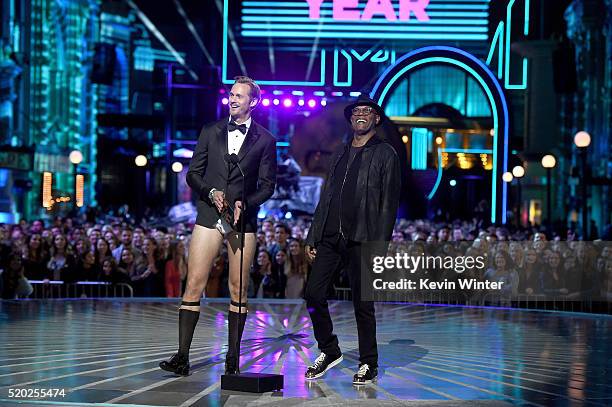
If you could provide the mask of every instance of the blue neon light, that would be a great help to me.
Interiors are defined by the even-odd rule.
[[[502,20],[498,25],[492,41],[489,53],[486,61],[487,65],[490,65],[494,54],[495,53],[495,49],[498,48],[498,79],[502,79],[503,74],[504,56],[503,48],[504,46],[504,23]],[[496,47],[496,44],[500,46]]]
[[[310,19],[309,17],[271,16],[242,16],[241,20],[244,22],[268,22],[272,24],[279,22],[297,22],[322,24],[339,24],[339,22],[331,18],[322,18],[315,20]],[[434,25],[461,25],[465,26],[470,25],[488,25],[488,19],[437,19],[424,22],[417,20],[402,21],[401,25],[429,26]],[[398,25],[398,22],[389,21],[385,19],[374,18],[369,22],[381,25]]]
[[[442,152],[451,153],[460,153],[483,154],[492,154],[494,150],[484,149],[461,149],[447,148],[449,149],[442,148],[438,148],[438,168],[436,181],[430,193],[427,197],[428,200],[431,200],[437,191],[441,183],[443,173],[443,168],[441,164],[442,160]],[[505,223],[505,219],[504,217],[503,223]]]
[[[242,11],[243,15],[264,15],[268,16],[283,15],[297,15],[308,16],[309,14],[307,9],[302,10],[280,9],[264,9],[244,8]],[[488,12],[482,12],[476,11],[468,12],[456,11],[458,12],[448,11],[441,11],[439,12],[427,12],[428,16],[432,18],[456,17],[475,18],[488,18],[489,14]],[[331,16],[333,15],[332,11],[322,10],[320,12],[320,16]],[[385,18],[374,17],[370,21],[382,20],[387,21]],[[320,19],[308,19],[314,23],[318,23]],[[402,21],[395,21],[395,24],[402,23]],[[337,20],[331,20],[337,22]]]
[[[414,170],[425,170],[427,167],[427,157],[428,137],[429,131],[425,128],[414,128],[412,132],[411,149],[411,168]]]
[[[492,196],[492,208],[491,219],[494,223],[496,219],[495,209],[497,202],[496,198],[498,181],[497,176],[498,158],[497,154],[499,133],[499,119],[497,107],[491,91],[484,80],[474,69],[460,61],[450,58],[429,57],[415,62],[405,67],[392,78],[386,85],[382,92],[378,102],[382,105],[387,93],[397,78],[414,67],[427,63],[434,62],[440,62],[453,64],[462,67],[473,75],[478,81],[487,94],[492,108],[494,121],[494,132],[493,161],[497,164],[493,166],[492,183],[493,181]],[[425,47],[408,53],[398,60],[396,65],[390,67],[380,76],[373,89],[370,95],[374,96],[382,85],[382,83],[394,68],[403,61],[423,53],[431,51],[437,51],[448,52],[458,54],[463,56],[482,69],[494,85],[502,104],[504,122],[503,143],[504,143],[502,173],[507,170],[508,150],[509,116],[507,104],[502,90],[494,75],[484,63],[472,55],[460,49],[451,47],[441,46],[434,46],[430,47]],[[506,223],[507,197],[507,187],[506,183],[502,183],[502,223]]]
[[[333,80],[334,86],[351,86],[352,82],[352,58],[345,50],[341,50],[342,55],[346,58],[347,62],[347,67],[348,77],[346,81],[340,81],[338,77],[339,57],[337,48],[334,51],[334,61]]]
[[[307,8],[309,4],[305,1],[301,2],[291,2],[251,1],[243,1],[243,7],[280,7],[278,8],[286,7]],[[469,5],[459,4],[461,5],[437,4],[434,0],[429,4],[427,8],[454,8],[469,7]],[[464,3],[468,2],[477,3],[482,3],[482,5],[474,5],[474,7],[485,7],[491,0],[444,0],[444,3],[455,2],[460,2]],[[333,4],[329,2],[321,2],[321,8],[332,8]],[[361,3],[357,8],[365,9],[365,3]],[[398,9],[398,4],[393,4],[395,9]]]
[[[510,46],[511,32],[512,12],[512,8],[517,0],[510,0],[507,7],[506,17],[505,60],[505,79],[504,83],[506,89],[523,90],[527,88],[527,77],[528,63],[526,58],[523,58],[523,75],[521,84],[510,84]],[[525,0],[525,18],[524,25],[525,23],[524,32],[526,36],[529,32],[529,0]]]
[[[269,30],[263,31],[257,31],[247,30],[240,33],[245,37],[262,37],[289,38],[357,38],[362,39],[367,38],[363,33],[355,32],[340,33],[336,32],[319,32],[311,33],[288,31],[273,31]],[[441,40],[466,40],[485,41],[489,38],[487,34],[457,34],[453,35],[445,34],[413,34],[407,33],[403,34],[387,33],[376,33],[374,38],[383,39],[409,39],[432,40],[436,39]]]
[[[321,31],[325,30],[336,31],[372,31],[385,32],[389,31],[400,32],[452,32],[487,33],[489,29],[485,26],[480,27],[462,26],[435,27],[425,26],[391,26],[353,25],[325,25],[323,28],[318,25],[308,24],[279,24],[257,23],[243,23],[241,26],[243,30],[262,30],[266,31],[287,30],[302,31],[300,30]]]

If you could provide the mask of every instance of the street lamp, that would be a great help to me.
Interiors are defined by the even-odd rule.
[[[515,166],[512,170],[512,174],[517,180],[517,193],[518,197],[517,223],[522,226],[522,218],[521,220],[522,212],[522,188],[521,179],[525,174],[525,169],[521,166]]]
[[[77,150],[73,150],[69,155],[69,159],[72,164],[74,165],[78,165],[82,162],[83,158],[83,154],[79,151]]]
[[[591,142],[591,135],[585,131],[579,131],[574,137],[574,142],[579,151],[581,160],[582,172],[581,176],[582,214],[582,228],[583,240],[587,239],[588,226],[587,223],[587,149]]]
[[[509,186],[512,181],[513,181],[514,177],[511,172],[507,171],[508,172],[503,173],[502,178],[503,182],[507,183]],[[510,201],[510,194],[508,196],[508,201]],[[510,204],[510,202],[507,203]],[[508,191],[510,192],[510,190]]]
[[[548,154],[543,157],[541,161],[542,166],[546,169],[547,179],[547,217],[549,228],[552,228],[552,217],[551,190],[552,186],[551,185],[551,170],[555,167],[556,163],[556,158],[552,155]]]
[[[73,200],[75,207],[78,206],[78,194],[79,196],[78,189],[79,185],[78,184],[78,166],[83,160],[83,153],[78,150],[72,150],[69,155],[69,161],[73,164],[74,178],[74,200]]]
[[[173,172],[178,173],[180,173],[183,169],[183,164],[180,162],[177,161],[173,163],[171,167]]]
[[[145,155],[139,155],[135,157],[135,162],[136,166],[141,167],[142,167],[146,166],[148,161]]]

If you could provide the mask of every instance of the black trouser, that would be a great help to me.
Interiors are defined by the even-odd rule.
[[[316,247],[317,253],[308,281],[305,294],[308,310],[313,324],[314,334],[321,352],[332,355],[341,354],[337,337],[333,332],[333,324],[328,310],[327,293],[336,271],[339,267],[344,266],[349,277],[358,332],[360,362],[368,364],[372,367],[377,367],[378,355],[376,337],[376,325],[374,303],[370,301],[361,301],[361,268],[360,243],[345,240],[338,235],[324,237],[322,242]]]

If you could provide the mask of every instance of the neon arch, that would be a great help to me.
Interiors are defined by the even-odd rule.
[[[370,94],[371,98],[377,101],[379,105],[383,106],[386,98],[394,87],[401,76],[418,67],[432,63],[453,65],[467,71],[479,84],[487,96],[490,104],[494,122],[493,147],[492,153],[493,157],[491,207],[491,222],[496,223],[497,219],[501,219],[502,224],[506,224],[507,196],[507,185],[501,179],[501,174],[507,170],[508,155],[509,117],[507,102],[501,87],[495,76],[485,64],[473,55],[457,48],[444,46],[432,46],[417,49],[401,57],[381,75]],[[439,185],[441,174],[440,169],[434,190]],[[501,194],[501,205],[498,205],[498,198]],[[500,129],[502,137],[500,141]]]

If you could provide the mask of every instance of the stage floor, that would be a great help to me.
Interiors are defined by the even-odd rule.
[[[401,304],[377,304],[380,373],[377,384],[356,388],[350,383],[358,364],[356,326],[351,302],[332,302],[330,308],[345,360],[319,381],[307,383],[302,378],[307,365],[318,355],[305,305],[301,301],[251,302],[242,348],[242,371],[284,374],[285,390],[278,393],[256,395],[220,391],[227,334],[226,311],[227,301],[203,301],[202,313],[191,351],[192,374],[188,377],[176,377],[157,368],[158,362],[175,352],[177,340],[177,301],[129,300],[0,301],[0,405],[70,405],[79,406],[132,405],[179,406],[202,405],[428,405],[537,405],[541,406],[612,405],[612,317],[586,314]],[[9,398],[9,389],[65,389],[65,397],[30,399]]]

